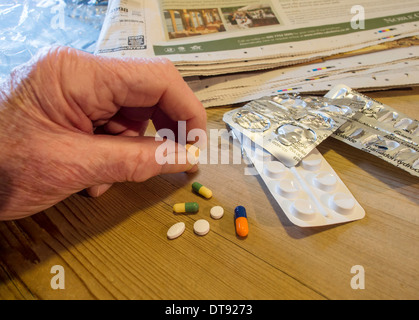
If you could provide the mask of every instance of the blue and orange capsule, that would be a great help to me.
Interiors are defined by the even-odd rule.
[[[246,237],[248,234],[248,222],[247,218],[246,209],[242,206],[237,206],[235,209],[235,226],[237,235],[241,237]]]

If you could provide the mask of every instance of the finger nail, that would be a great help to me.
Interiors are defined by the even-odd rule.
[[[188,144],[184,146],[188,152],[187,157],[189,163],[193,165],[199,164],[198,163],[199,161],[200,149],[194,145]]]

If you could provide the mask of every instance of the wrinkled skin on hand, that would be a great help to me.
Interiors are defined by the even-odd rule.
[[[165,59],[120,59],[94,56],[74,49],[59,47],[44,50],[28,63],[14,70],[7,81],[0,85],[0,220],[21,218],[39,212],[84,189],[92,196],[98,196],[107,190],[114,182],[133,181],[140,182],[158,174],[198,170],[194,163],[157,164],[155,157],[156,150],[161,143],[153,138],[143,136],[150,119],[156,129],[169,128],[176,133],[178,121],[186,121],[186,132],[195,129],[206,130],[206,113],[203,107],[172,64]]]

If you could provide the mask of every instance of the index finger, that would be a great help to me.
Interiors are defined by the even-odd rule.
[[[112,93],[114,103],[120,106],[129,107],[144,107],[157,106],[166,117],[174,122],[181,121],[186,121],[186,128],[187,132],[192,129],[199,129],[206,130],[206,113],[202,104],[191,90],[175,67],[169,60],[160,58],[143,59],[137,58],[122,59],[110,58],[102,58],[100,63],[107,65],[113,74],[110,78],[108,71],[104,70],[103,78],[106,79],[107,86]]]

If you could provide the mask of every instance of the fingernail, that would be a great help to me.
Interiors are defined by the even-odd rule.
[[[184,172],[191,173],[195,172],[198,170],[198,166],[200,150],[199,148],[195,146],[190,144],[186,144],[185,147],[185,148],[187,151],[187,161],[190,165],[189,168]]]
[[[190,144],[186,144],[185,147],[188,152],[187,157],[188,162],[194,165],[198,164],[199,160],[200,150],[199,148],[195,146]]]

